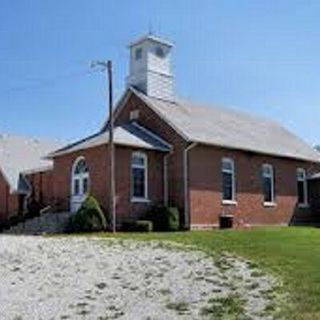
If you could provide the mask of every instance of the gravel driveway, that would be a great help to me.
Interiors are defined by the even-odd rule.
[[[99,319],[220,319],[227,315],[235,317],[229,319],[271,319],[275,308],[275,287],[279,284],[275,278],[264,274],[248,261],[226,255],[214,261],[202,252],[184,248],[169,243],[110,240],[80,237],[54,238],[0,235],[0,319],[10,320],[35,319]]]

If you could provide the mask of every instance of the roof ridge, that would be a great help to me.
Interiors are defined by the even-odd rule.
[[[177,97],[174,101],[163,99],[156,97],[148,96],[146,95],[147,98],[161,102],[175,105],[180,107],[187,111],[186,105],[193,108],[207,110],[211,111],[213,109],[218,109],[227,112],[237,114],[244,117],[249,118],[249,117],[253,120],[262,120],[266,122],[272,123],[281,127],[284,127],[278,121],[262,115],[256,114],[252,114],[245,110],[239,110],[238,107],[229,105],[221,105],[211,104],[204,102],[197,102],[193,100],[181,97]],[[141,92],[135,88],[132,89],[136,91],[145,95],[145,94]]]
[[[207,110],[211,111],[215,109],[230,113],[237,114],[244,117],[249,118],[253,120],[261,120],[275,124],[281,127],[283,127],[279,122],[275,120],[265,116],[257,114],[253,114],[245,110],[239,110],[238,107],[229,105],[222,105],[208,104],[204,102],[199,102],[199,103],[192,100],[182,98],[178,98],[176,103],[183,107],[183,104],[187,104],[189,106],[193,108]]]

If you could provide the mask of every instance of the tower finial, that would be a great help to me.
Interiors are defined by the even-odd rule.
[[[152,23],[153,22],[149,21],[148,29],[148,33],[149,35],[153,35],[153,28]]]

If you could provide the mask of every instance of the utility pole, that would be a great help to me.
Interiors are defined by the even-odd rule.
[[[109,119],[107,127],[109,131],[109,142],[107,145],[107,149],[109,157],[109,168],[108,172],[110,177],[108,182],[109,196],[109,209],[112,219],[112,229],[113,233],[116,233],[116,213],[115,190],[115,159],[114,155],[115,151],[114,146],[114,128],[113,105],[113,88],[112,65],[112,60],[106,61],[96,61],[91,64],[91,67],[96,67],[98,66],[102,68],[102,71],[106,71],[107,80],[109,97],[108,101],[109,111]]]

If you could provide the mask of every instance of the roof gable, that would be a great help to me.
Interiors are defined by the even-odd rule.
[[[161,110],[158,110],[158,108],[155,108],[154,105],[150,99],[147,95],[143,94],[134,88],[133,87],[129,87],[122,96],[117,104],[115,109],[114,110],[114,118],[117,119],[117,117],[126,106],[131,96],[134,95],[140,100],[148,107],[161,119],[168,125],[183,139],[187,141],[189,140],[188,138],[182,130],[174,124],[174,122],[169,118],[162,114]],[[107,120],[104,125],[101,131],[105,130],[108,125],[108,120]],[[167,103],[172,104],[170,103],[173,103],[168,101]],[[161,101],[163,100],[159,100],[157,101]]]
[[[21,137],[6,135],[0,135],[0,166],[2,174],[8,183],[12,192],[19,191],[22,185],[25,193],[25,186],[24,182],[21,182],[21,176],[24,172],[37,169],[37,170],[48,169],[48,167],[52,166],[52,161],[43,158],[46,154],[58,147],[58,143],[40,141],[36,139]]]
[[[117,145],[127,146],[132,147],[166,152],[171,150],[171,145],[162,139],[145,128],[133,122],[128,124],[120,126],[114,128],[114,143]],[[109,131],[105,130],[74,143],[67,146],[61,149],[55,151],[48,155],[49,158],[52,158],[66,154],[106,144],[109,142]]]

